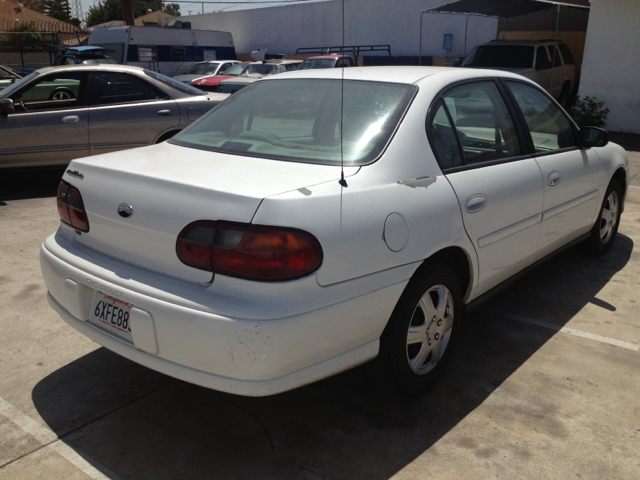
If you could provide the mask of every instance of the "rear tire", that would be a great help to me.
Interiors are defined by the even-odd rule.
[[[609,251],[616,237],[620,221],[620,216],[622,204],[622,188],[618,180],[612,179],[605,194],[603,202],[596,221],[591,231],[590,238],[587,240],[589,249],[593,253],[597,255],[603,255]]]
[[[463,307],[459,281],[454,272],[448,265],[441,264],[425,266],[425,270],[412,279],[402,295],[380,339],[380,351],[372,365],[376,379],[389,393],[418,394],[427,391],[438,379],[450,361],[457,339],[463,315]]]

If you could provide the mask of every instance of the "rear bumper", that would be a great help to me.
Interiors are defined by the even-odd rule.
[[[247,319],[214,313],[176,303],[171,293],[164,298],[156,292],[153,296],[130,288],[124,281],[117,283],[91,272],[89,268],[80,268],[54,254],[47,246],[57,245],[51,237],[41,248],[41,268],[48,290],[48,299],[51,306],[69,325],[103,346],[137,363],[179,379],[213,389],[241,395],[258,396],[274,394],[305,385],[348,369],[372,359],[377,355],[380,335],[406,284],[405,280],[397,281],[326,306],[283,318]],[[132,321],[133,344],[112,335],[88,322],[94,297],[98,291],[115,295],[144,313],[146,320],[138,325]],[[277,297],[262,302],[286,302],[287,298]],[[209,300],[215,305],[217,294],[212,290]],[[264,304],[264,312],[273,312],[272,305]],[[316,296],[327,288],[318,286]],[[308,286],[300,294],[309,295]],[[242,295],[238,295],[237,302],[242,305]],[[250,296],[251,290],[242,293]]]

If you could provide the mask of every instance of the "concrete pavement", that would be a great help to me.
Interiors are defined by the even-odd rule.
[[[640,478],[640,352],[640,323],[638,287],[640,269],[640,154],[631,153],[634,180],[616,244],[607,256],[593,259],[577,249],[569,250],[520,280],[469,316],[465,335],[447,372],[431,392],[416,399],[383,398],[370,388],[364,367],[291,392],[267,398],[245,398],[202,389],[140,367],[100,347],[70,328],[47,306],[37,257],[42,240],[59,225],[55,202],[56,174],[40,176],[30,183],[28,177],[2,184],[0,211],[0,479],[126,478],[331,479],[601,478],[632,479]]]

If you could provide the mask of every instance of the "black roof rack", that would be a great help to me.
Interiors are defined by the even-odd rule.
[[[318,47],[304,47],[296,49],[296,54],[305,55],[328,55],[333,53],[346,54],[351,54],[355,57],[356,61],[362,52],[386,52],[391,58],[390,45],[357,45],[355,46],[340,46]]]

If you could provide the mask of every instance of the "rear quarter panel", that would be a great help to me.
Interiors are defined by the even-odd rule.
[[[413,273],[425,258],[448,246],[460,246],[466,253],[474,272],[478,270],[475,251],[464,230],[459,203],[450,185],[439,169],[426,136],[425,123],[428,109],[434,94],[430,87],[418,92],[406,116],[387,149],[377,162],[363,167],[355,175],[347,178],[348,187],[342,188],[337,181],[320,184],[270,197],[264,199],[253,220],[257,224],[283,225],[300,228],[314,234],[323,246],[324,262],[316,275],[321,285],[329,285],[403,265],[414,264]],[[394,253],[385,242],[385,221],[393,213],[402,215],[408,227],[408,239],[404,248]],[[476,280],[472,273],[472,285]]]

